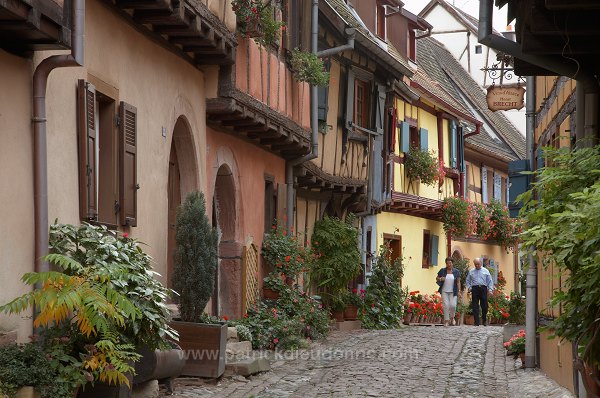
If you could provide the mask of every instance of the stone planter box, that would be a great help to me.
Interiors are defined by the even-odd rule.
[[[40,398],[40,393],[34,390],[34,387],[26,386],[28,387],[22,387],[18,389],[16,394],[16,398]]]
[[[507,342],[514,334],[518,333],[519,330],[525,329],[525,325],[507,324],[506,323],[503,327],[503,342]]]
[[[200,377],[215,378],[219,377],[224,373],[226,358],[227,329],[227,324],[205,324],[177,321],[173,321],[169,324],[179,333],[179,344],[186,359],[186,363],[181,373],[182,375]]]

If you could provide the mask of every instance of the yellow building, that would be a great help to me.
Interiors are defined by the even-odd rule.
[[[398,123],[392,152],[388,156],[391,174],[387,204],[376,217],[377,244],[390,243],[395,255],[404,258],[405,274],[402,283],[411,289],[429,293],[437,290],[435,276],[446,257],[475,259],[481,258],[496,282],[500,270],[507,281],[507,290],[516,290],[518,280],[518,258],[514,253],[493,242],[471,237],[448,236],[444,231],[441,219],[441,205],[444,198],[458,196],[474,202],[487,203],[495,199],[506,205],[508,197],[508,162],[525,157],[525,139],[508,120],[487,110],[484,93],[442,44],[431,38],[417,40],[417,71],[409,83],[417,98],[408,99],[396,98],[394,110]],[[445,170],[444,180],[432,187],[407,179],[404,163],[407,151],[414,146],[434,153]]]

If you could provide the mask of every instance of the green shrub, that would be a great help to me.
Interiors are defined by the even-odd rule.
[[[509,313],[508,322],[515,324],[524,325],[526,316],[526,302],[525,297],[515,292],[511,292],[510,296],[509,307]]]
[[[336,218],[326,217],[315,224],[314,231],[311,238],[313,250],[316,254],[316,259],[312,264],[310,272],[310,282],[324,301],[327,306],[331,307],[335,301],[341,299],[347,290],[348,284],[361,272],[361,264],[360,251],[358,247],[358,229],[351,224],[355,218],[351,216],[344,222]]]
[[[388,329],[397,328],[400,324],[402,320],[404,303],[408,296],[408,290],[400,288],[400,280],[404,273],[404,269],[402,261],[400,257],[393,262],[391,261],[390,248],[385,245],[382,245],[376,262],[373,268],[369,283],[365,292],[364,299],[365,304],[363,310],[359,313],[363,328],[370,329]]]
[[[211,225],[207,216],[204,194],[200,192],[192,192],[187,197],[185,201],[178,209],[176,223],[176,240],[177,246],[174,259],[175,263],[173,279],[173,288],[179,295],[176,299],[179,307],[181,319],[187,322],[201,322],[201,318],[205,308],[214,290],[214,281],[218,258],[217,249],[217,232]]]
[[[323,62],[317,55],[310,52],[302,51],[296,48],[291,52],[291,68],[295,77],[299,81],[306,82],[312,85],[326,87],[329,83],[330,74],[325,70],[325,66]]]

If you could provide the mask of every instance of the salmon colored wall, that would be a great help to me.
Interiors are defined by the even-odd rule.
[[[393,234],[402,236],[402,255],[404,259],[405,270],[405,274],[403,278],[403,285],[408,286],[410,290],[418,290],[424,293],[430,294],[437,290],[438,286],[435,282],[435,277],[440,268],[444,263],[444,259],[448,256],[447,251],[446,236],[441,222],[403,214],[383,212],[377,215],[377,248],[383,243],[383,233]],[[438,255],[438,266],[426,268],[422,268],[423,246],[423,230],[428,230],[433,234],[439,236]]]
[[[33,148],[31,118],[31,94],[32,64],[30,60],[17,57],[0,50],[0,86],[4,95],[0,95],[0,136],[2,140],[0,147],[0,195],[0,232],[0,280],[2,284],[0,291],[0,304],[4,304],[16,297],[26,293],[29,289],[19,280],[24,273],[33,271],[34,266],[33,197],[33,161],[32,156]],[[18,338],[23,343],[31,333],[31,321],[15,316],[0,315],[0,332],[18,331]]]
[[[305,128],[310,128],[310,104],[309,100],[310,92],[308,83],[300,83],[296,81],[284,62],[279,60],[277,53],[269,51],[258,45],[251,39],[240,39],[237,47],[236,60],[236,86],[239,90],[248,94],[257,100],[267,105],[293,120]]]
[[[212,214],[212,201],[217,171],[222,164],[228,164],[233,173],[237,191],[236,201],[238,214],[236,218],[238,223],[236,241],[243,243],[253,242],[260,248],[262,244],[264,230],[265,174],[273,176],[276,183],[285,184],[285,160],[258,147],[227,134],[207,128],[207,156],[206,160],[207,176],[207,186],[206,190],[208,215]],[[283,209],[278,209],[279,218],[283,217]]]

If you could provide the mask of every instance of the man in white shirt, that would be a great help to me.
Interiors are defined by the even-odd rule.
[[[491,275],[487,269],[482,267],[481,259],[477,258],[474,261],[475,268],[470,270],[466,279],[466,286],[468,290],[472,295],[472,300],[471,304],[475,321],[475,325],[477,326],[481,325],[479,313],[480,305],[483,325],[487,327],[487,322],[488,302],[487,297],[489,291],[490,293],[495,289]]]

